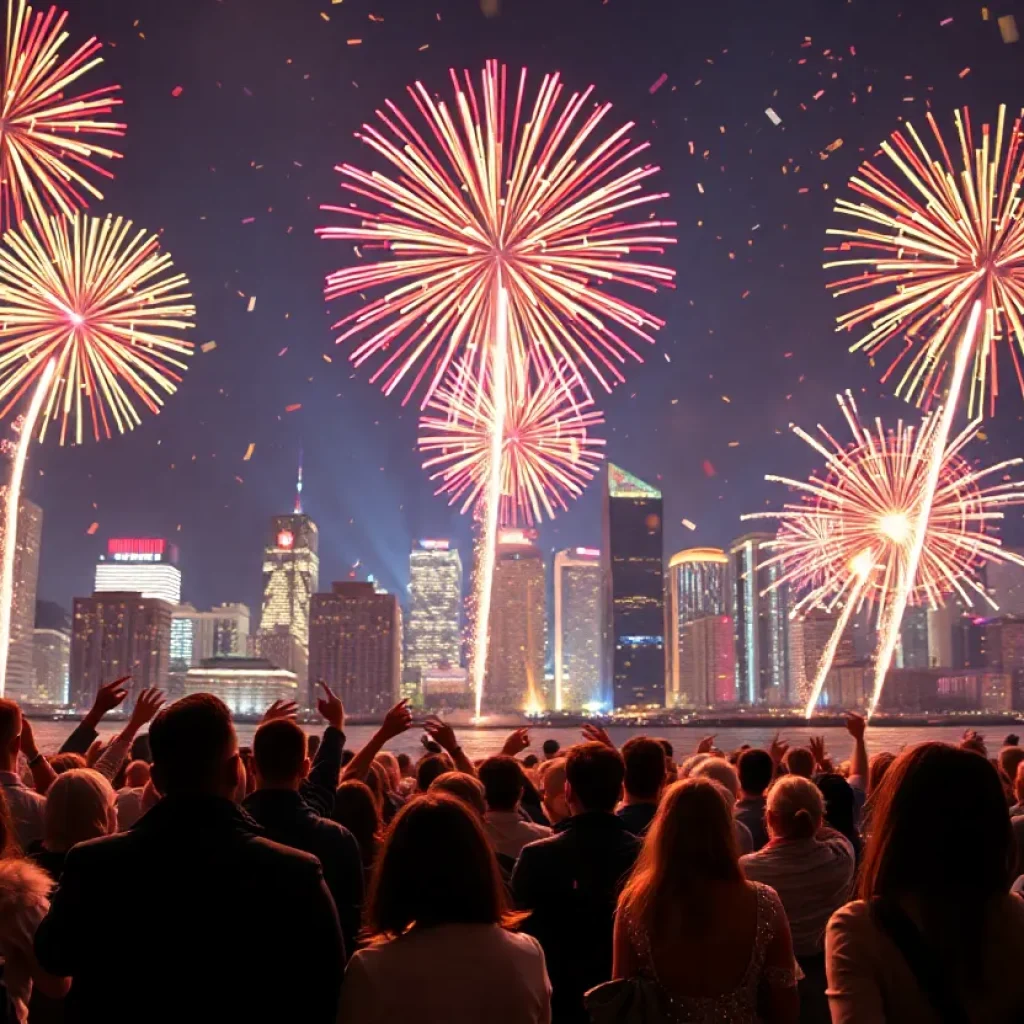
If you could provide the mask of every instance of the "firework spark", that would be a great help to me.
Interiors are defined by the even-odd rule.
[[[636,162],[648,145],[630,141],[631,122],[602,138],[600,132],[611,104],[592,105],[590,87],[559,105],[564,88],[558,75],[545,76],[531,107],[526,97],[526,71],[508,83],[505,67],[490,61],[476,89],[468,72],[451,74],[455,97],[454,111],[418,83],[407,91],[426,125],[422,132],[391,101],[377,114],[383,128],[367,125],[357,135],[396,168],[394,178],[341,164],[342,188],[358,198],[351,205],[322,207],[355,220],[355,225],[321,227],[316,233],[386,253],[381,259],[336,271],[326,279],[327,300],[381,288],[386,292],[338,321],[338,343],[359,339],[349,356],[357,366],[378,355],[383,359],[372,375],[389,394],[401,384],[406,402],[425,380],[425,403],[453,366],[465,361],[482,386],[499,282],[509,295],[508,342],[513,365],[527,360],[552,373],[567,365],[582,387],[587,376],[606,388],[624,379],[621,368],[629,358],[641,359],[632,342],[653,342],[652,332],[664,324],[659,318],[615,296],[609,286],[618,284],[650,293],[673,282],[674,271],[646,261],[676,240],[663,232],[675,222],[628,218],[667,194],[646,192],[646,182],[659,168]]]
[[[540,373],[538,380],[522,372],[510,374],[506,392],[507,415],[501,437],[501,470],[499,520],[503,525],[533,525],[568,508],[567,501],[580,495],[598,468],[604,441],[593,436],[592,429],[604,421],[589,398],[577,402],[572,388],[549,372]],[[490,475],[491,449],[494,436],[495,410],[490,387],[483,390],[463,363],[428,401],[428,414],[420,419],[419,451],[430,455],[423,464],[439,486],[436,493],[448,495],[450,504],[460,503],[463,514],[480,504]]]
[[[22,0],[9,0],[0,115],[0,234],[29,216],[38,223],[55,213],[69,215],[88,204],[87,194],[102,200],[102,194],[89,179],[90,173],[112,179],[112,172],[97,163],[96,158],[115,159],[122,154],[94,141],[95,137],[123,136],[126,125],[105,119],[122,101],[114,96],[119,86],[111,85],[77,93],[78,80],[101,63],[101,45],[93,36],[65,58],[59,53],[68,37],[64,27],[67,14],[52,7],[45,13],[35,12]]]
[[[38,235],[27,222],[5,236],[0,251],[0,417],[5,418],[38,378],[51,357],[57,365],[47,394],[38,438],[43,439],[49,422],[60,420],[60,441],[82,442],[87,422],[95,439],[112,436],[112,427],[122,433],[141,422],[136,402],[156,414],[164,402],[163,396],[175,392],[193,345],[179,336],[191,327],[195,312],[185,275],[174,272],[170,255],[159,250],[158,239],[121,218],[100,218],[77,215],[68,220],[54,217],[41,223]]]
[[[874,712],[891,656],[906,603],[938,607],[953,592],[968,606],[988,598],[976,577],[976,570],[984,561],[1024,563],[1024,558],[1002,548],[992,529],[1006,506],[1024,503],[1024,482],[1003,479],[991,484],[992,477],[1024,462],[1020,457],[981,469],[972,468],[961,453],[978,429],[975,422],[943,448],[936,481],[932,479],[933,453],[943,428],[940,415],[929,416],[919,429],[900,422],[889,432],[878,419],[872,427],[861,423],[852,394],[838,399],[854,440],[845,446],[819,425],[822,441],[795,426],[793,430],[826,460],[827,476],[803,481],[775,476],[766,477],[799,491],[802,501],[785,504],[781,512],[748,515],[743,518],[774,518],[780,523],[767,565],[776,564],[781,569],[770,590],[787,584],[803,594],[792,608],[795,616],[812,607],[845,608],[839,624],[845,627],[850,607],[869,600],[875,607],[882,639],[875,670],[875,686],[870,708]],[[820,666],[807,707],[808,715],[814,709],[830,663]],[[926,519],[926,530],[917,529],[922,511]]]

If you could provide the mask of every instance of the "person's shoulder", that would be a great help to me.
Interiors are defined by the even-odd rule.
[[[498,929],[499,935],[499,942],[507,948],[509,954],[531,959],[539,957],[543,959],[543,950],[538,940],[532,936],[521,932],[510,931],[506,929]]]
[[[854,900],[838,908],[832,915],[827,926],[828,932],[834,935],[848,935],[861,934],[875,929],[870,905],[865,900]]]
[[[322,872],[319,860],[311,854],[283,845],[261,836],[252,835],[248,838],[244,846],[248,859],[255,864],[263,864],[281,872],[290,872],[297,877],[305,875],[318,875]]]
[[[520,855],[520,860],[525,858],[531,861],[540,860],[557,856],[562,849],[568,844],[567,833],[552,832],[543,837],[535,840],[523,846]]]

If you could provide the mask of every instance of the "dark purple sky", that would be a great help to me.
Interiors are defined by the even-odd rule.
[[[305,448],[307,508],[320,526],[323,585],[344,575],[356,560],[392,587],[404,585],[410,537],[452,534],[468,553],[468,523],[434,497],[414,451],[416,417],[352,372],[334,341],[321,289],[323,274],[353,257],[348,246],[315,239],[319,205],[339,196],[334,165],[344,160],[384,168],[351,134],[386,97],[401,101],[408,81],[445,91],[449,65],[477,69],[488,56],[541,73],[559,69],[572,89],[595,83],[597,99],[614,101],[613,119],[637,121],[636,137],[649,138],[671,199],[662,209],[679,220],[678,289],[651,302],[669,325],[625,386],[604,400],[609,457],[666,491],[666,553],[694,544],[723,544],[741,531],[738,515],[783,500],[782,488],[762,481],[765,471],[804,475],[815,466],[811,450],[785,430],[790,421],[841,428],[833,394],[850,386],[867,415],[917,415],[887,396],[863,355],[850,355],[832,328],[838,305],[826,292],[821,252],[834,201],[851,172],[904,117],[922,124],[929,105],[950,129],[952,107],[969,102],[978,122],[1024,94],[1024,43],[1003,45],[995,21],[983,21],[977,0],[782,0],[735,0],[698,4],[669,0],[502,0],[500,17],[484,18],[478,0],[135,0],[68,0],[73,40],[95,33],[110,46],[92,82],[122,82],[128,131],[114,181],[96,212],[118,212],[158,231],[195,288],[199,342],[216,340],[215,351],[196,354],[179,394],[131,436],[85,448],[36,450],[28,491],[46,510],[40,595],[69,606],[72,596],[89,592],[94,559],[110,535],[167,535],[180,545],[185,597],[201,606],[227,599],[258,603],[261,548],[270,514],[289,510],[298,448]],[[599,541],[599,489],[594,485],[574,509],[541,532],[544,549]],[[971,453],[988,460],[1016,453],[1023,439],[1020,396],[1008,388],[997,419]],[[991,15],[1014,12],[1024,29],[1024,3],[1005,1]],[[1010,540],[1024,542],[1019,510],[1005,530]],[[783,119],[776,128],[763,112],[770,105]],[[648,89],[663,72],[669,79],[653,96]],[[820,154],[838,138],[843,144],[823,161]]]

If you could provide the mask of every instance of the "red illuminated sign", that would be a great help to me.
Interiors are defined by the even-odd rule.
[[[166,550],[166,543],[165,539],[143,538],[118,538],[108,540],[108,554],[113,555],[119,554],[136,555],[156,555],[163,556]]]
[[[288,549],[292,548],[294,544],[294,536],[292,532],[287,530],[281,530],[277,536],[277,545],[279,548]]]

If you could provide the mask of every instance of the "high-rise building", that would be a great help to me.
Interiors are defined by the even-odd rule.
[[[554,705],[556,710],[577,710],[601,700],[601,677],[603,650],[601,639],[601,602],[602,594],[600,553],[598,549],[578,547],[559,551],[554,561]]]
[[[443,667],[459,667],[461,660],[461,621],[463,574],[460,554],[447,539],[423,539],[415,542],[410,555],[409,617],[405,634],[405,648],[404,667],[407,672],[413,670],[421,674],[428,669]]]
[[[10,642],[6,671],[6,696],[17,701],[26,701],[32,698],[34,667],[34,630],[43,512],[39,506],[22,496],[19,506],[14,564],[10,629]],[[7,485],[0,487],[0,508],[6,499]],[[3,530],[0,522],[0,543]]]
[[[171,661],[176,670],[182,670],[214,657],[246,655],[249,635],[250,611],[246,605],[240,603],[222,604],[208,611],[199,611],[192,604],[182,603],[174,610],[171,639]]]
[[[789,688],[795,703],[803,704],[809,696],[827,647],[836,629],[842,611],[831,611],[821,608],[809,608],[799,619],[788,621],[788,664],[790,676]],[[847,667],[856,661],[856,652],[852,622],[847,627],[840,638],[832,660],[832,668]]]
[[[489,620],[489,642],[484,685],[484,700],[488,708],[494,710],[541,709],[543,705],[546,600],[544,563],[540,549],[536,545],[536,530],[504,528],[498,531]]]
[[[262,659],[226,655],[203,659],[199,664],[188,669],[183,678],[182,695],[205,692],[213,694],[225,702],[234,715],[261,716],[271,704],[279,700],[302,702],[303,698],[296,674]]]
[[[611,703],[615,708],[663,706],[666,686],[664,594],[663,585],[662,492],[616,465],[609,462],[604,478],[602,568],[604,592],[602,632],[605,646],[604,669],[610,688]]]
[[[167,601],[143,597],[137,592],[105,592],[74,599],[69,702],[77,707],[90,706],[99,685],[131,674],[133,695],[147,687],[166,687],[169,668],[172,607]]]
[[[320,679],[341,697],[348,712],[360,714],[381,714],[398,701],[401,672],[402,629],[401,609],[395,594],[377,594],[371,582],[346,581],[333,583],[331,592],[314,594],[311,601],[308,681],[311,696]]]
[[[67,705],[71,639],[70,633],[60,630],[36,627],[33,632],[33,656],[34,680],[30,699],[33,704]]]
[[[713,708],[734,704],[736,697],[736,659],[732,620],[729,615],[707,615],[683,623],[679,628],[678,689],[672,694],[677,700],[676,707]]]
[[[762,546],[774,540],[774,534],[752,533],[739,538],[730,545],[730,598],[736,643],[737,665],[737,694],[739,702],[750,705],[782,706],[793,702],[794,696],[789,689],[789,595],[787,585],[775,586],[782,571],[777,564],[765,566],[771,556],[768,550]]]
[[[985,566],[986,592],[998,607],[998,614],[1008,616],[1024,617],[1024,566],[1010,561],[999,562],[989,561]],[[1008,552],[1024,558],[1024,549],[1007,549]]]
[[[962,615],[962,608],[954,600],[947,600],[946,605],[933,609],[928,609],[927,620],[929,667],[948,668],[954,665],[953,648],[953,631],[956,620]]]
[[[929,640],[929,609],[926,605],[907,606],[901,625],[899,646],[897,650],[897,667],[911,669],[926,668],[930,666]]]
[[[106,555],[101,556],[95,570],[94,593],[137,593],[146,598],[159,599],[176,606],[181,600],[181,573],[178,567],[178,551],[176,546],[161,538],[112,538],[108,542]]]
[[[686,624],[707,617],[719,617],[729,614],[727,573],[729,560],[724,551],[717,548],[694,548],[678,552],[670,558],[668,568],[668,633],[667,638],[668,662],[666,706],[673,707],[698,706],[695,691],[683,685],[682,676],[684,653],[682,644],[683,628]],[[720,623],[714,629],[721,631]]]
[[[250,657],[267,660],[278,667],[293,672],[300,679],[306,679],[308,672],[308,648],[289,629],[286,625],[282,624],[267,630],[262,630],[248,638],[247,650]],[[312,703],[314,707],[316,695],[311,690]]]

